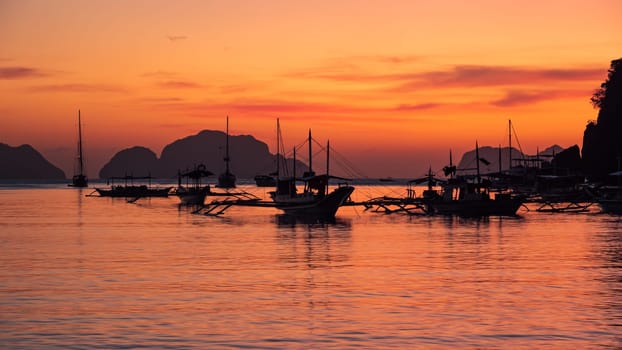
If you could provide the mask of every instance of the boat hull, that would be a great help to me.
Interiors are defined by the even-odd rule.
[[[88,180],[86,176],[82,175],[74,175],[72,179],[72,183],[67,186],[73,187],[77,187],[81,188],[88,187]]]
[[[484,216],[515,216],[522,203],[521,199],[504,199],[500,200],[459,200],[449,201],[437,200],[429,203],[430,210],[433,214],[446,215],[453,215],[473,217]]]
[[[210,187],[203,187],[198,189],[179,189],[175,191],[175,195],[178,196],[182,205],[200,205],[204,204],[205,198],[210,192]]]
[[[343,186],[335,189],[334,191],[323,197],[311,199],[307,201],[300,201],[295,199],[291,200],[275,200],[276,207],[288,215],[299,216],[334,217],[340,206],[344,203],[354,190],[354,187],[350,186]]]
[[[149,188],[146,186],[119,186],[109,189],[95,188],[99,195],[103,197],[125,197],[129,198],[148,197],[168,197],[170,190],[171,192],[172,187],[156,188]]]
[[[226,172],[219,175],[218,180],[217,187],[220,188],[235,188],[236,186],[236,176],[231,173],[227,172]]]

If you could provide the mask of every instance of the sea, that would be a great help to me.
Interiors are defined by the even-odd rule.
[[[533,203],[520,209],[517,217],[469,218],[381,213],[362,207],[341,207],[334,221],[299,221],[282,215],[276,208],[232,207],[219,217],[203,215],[188,207],[180,207],[176,197],[129,200],[93,196],[93,188],[74,189],[63,183],[4,183],[0,185],[0,349],[502,349],[622,349],[622,218],[601,213],[597,204],[580,213],[539,212]],[[360,201],[378,196],[406,196],[405,186],[390,184],[357,184],[353,199]],[[237,188],[266,199],[268,189],[258,188],[249,183]]]

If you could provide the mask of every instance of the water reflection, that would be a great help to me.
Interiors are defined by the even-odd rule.
[[[338,218],[334,217],[303,216],[296,216],[284,214],[278,214],[274,216],[274,220],[279,228],[288,227],[293,228],[297,227],[318,228],[333,226],[338,229],[343,230],[351,230],[351,219]]]
[[[619,220],[614,217],[609,220],[603,221],[601,230],[595,234],[595,239],[593,243],[593,254],[596,260],[600,262],[599,266],[593,270],[596,275],[595,280],[599,281],[601,290],[596,294],[600,295],[599,302],[595,306],[602,309],[603,315],[603,319],[607,324],[608,327],[618,328],[621,326],[620,319],[622,319],[622,245],[621,224]],[[621,348],[622,339],[618,339],[618,343],[615,348]]]

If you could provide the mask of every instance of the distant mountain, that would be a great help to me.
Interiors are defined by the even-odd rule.
[[[501,171],[509,169],[509,161],[510,151],[509,147],[501,147],[501,154],[498,147],[483,146],[479,148],[480,165],[480,172],[483,173],[499,172],[499,161],[501,161]],[[557,145],[553,145],[538,153],[538,156],[534,155],[528,155],[524,154],[516,148],[512,148],[512,162],[513,166],[517,166],[521,163],[520,159],[524,159],[528,162],[531,161],[535,167],[536,158],[544,162],[550,164],[554,156],[560,154],[564,149]],[[467,170],[463,173],[474,173],[477,167],[476,158],[476,152],[475,149],[464,153],[458,165],[458,170]]]
[[[13,147],[0,142],[0,179],[40,179],[61,180],[66,178],[63,171],[49,162],[37,151],[31,145],[22,145],[17,147]]]
[[[104,178],[119,177],[128,175],[135,176],[146,176],[150,175],[154,177],[160,177],[159,164],[156,154],[152,151],[144,147],[138,146],[123,150],[114,155],[112,159],[101,169],[99,174],[100,178]]]
[[[99,174],[100,178],[129,175],[140,176],[150,175],[157,178],[173,178],[177,176],[178,170],[192,169],[195,165],[203,164],[216,176],[225,171],[225,164],[224,160],[225,152],[226,134],[220,131],[204,130],[197,134],[177,140],[165,146],[159,159],[154,152],[144,147],[135,147],[118,152],[101,170]],[[239,178],[252,178],[258,174],[267,174],[275,171],[276,161],[276,156],[270,153],[267,145],[250,135],[229,135],[230,171]],[[307,167],[302,163],[298,161],[297,172],[302,172]],[[292,160],[287,160],[291,170]]]

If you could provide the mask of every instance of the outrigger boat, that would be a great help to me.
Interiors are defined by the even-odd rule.
[[[174,193],[176,195],[180,198],[181,204],[188,205],[203,205],[206,196],[211,193],[211,189],[209,185],[203,185],[201,179],[214,174],[209,171],[207,171],[205,165],[200,164],[193,170],[178,174],[178,186]],[[186,181],[184,186],[183,182],[184,177]]]
[[[88,180],[84,170],[84,165],[82,143],[81,128],[81,124],[80,109],[78,112],[78,144],[77,149],[77,173],[72,178],[72,183],[67,186],[74,187],[82,188],[88,186]]]
[[[277,169],[276,176],[276,189],[269,193],[272,201],[264,201],[257,197],[244,192],[240,193],[229,192],[220,194],[212,193],[210,195],[228,196],[229,198],[208,203],[200,210],[194,212],[212,216],[222,215],[229,207],[236,206],[269,207],[279,209],[288,215],[310,219],[330,220],[334,218],[338,209],[343,205],[350,204],[348,200],[355,188],[346,184],[345,179],[328,175],[329,163],[330,144],[327,145],[327,161],[326,174],[317,175],[312,171],[311,135],[309,131],[309,170],[300,178],[296,178],[295,159],[295,148],[294,152],[294,162],[293,177],[282,177]],[[329,192],[329,179],[340,179],[345,181]],[[304,190],[299,193],[296,184],[299,180],[304,183]],[[281,152],[280,142],[277,142],[277,159],[279,159]],[[280,133],[279,124],[277,119],[277,139],[280,139]]]
[[[173,186],[161,187],[151,187],[151,176],[142,177],[126,176],[124,177],[112,177],[107,180],[110,184],[110,189],[96,188],[94,189],[101,197],[118,197],[135,198],[137,199],[143,197],[167,197]],[[134,180],[148,180],[149,184],[134,185]],[[124,185],[115,185],[114,180],[124,180]]]
[[[475,178],[476,182],[469,182],[467,176],[455,177],[451,176],[443,186],[440,193],[428,192],[424,200],[429,209],[429,213],[433,214],[467,216],[473,217],[484,216],[514,216],[522,204],[523,198],[510,192],[498,192],[493,194],[490,181],[482,181],[479,169],[479,148],[476,141],[476,151],[477,173]],[[454,169],[451,163],[449,169]]]
[[[332,178],[343,180],[347,180],[329,175],[330,142],[326,146],[327,158],[326,174],[320,175],[316,175],[312,167],[312,143],[311,130],[309,130],[308,140],[309,152],[309,168],[300,179],[296,178],[296,170],[293,171],[294,176],[287,178],[283,178],[277,177],[276,190],[269,193],[276,207],[289,215],[304,216],[334,217],[339,207],[343,205],[353,192],[355,188],[344,183],[341,184],[331,192],[329,192],[329,180]],[[298,194],[296,184],[299,179],[304,183],[303,191]],[[296,162],[294,148],[294,168]],[[281,153],[277,151],[277,159]]]

